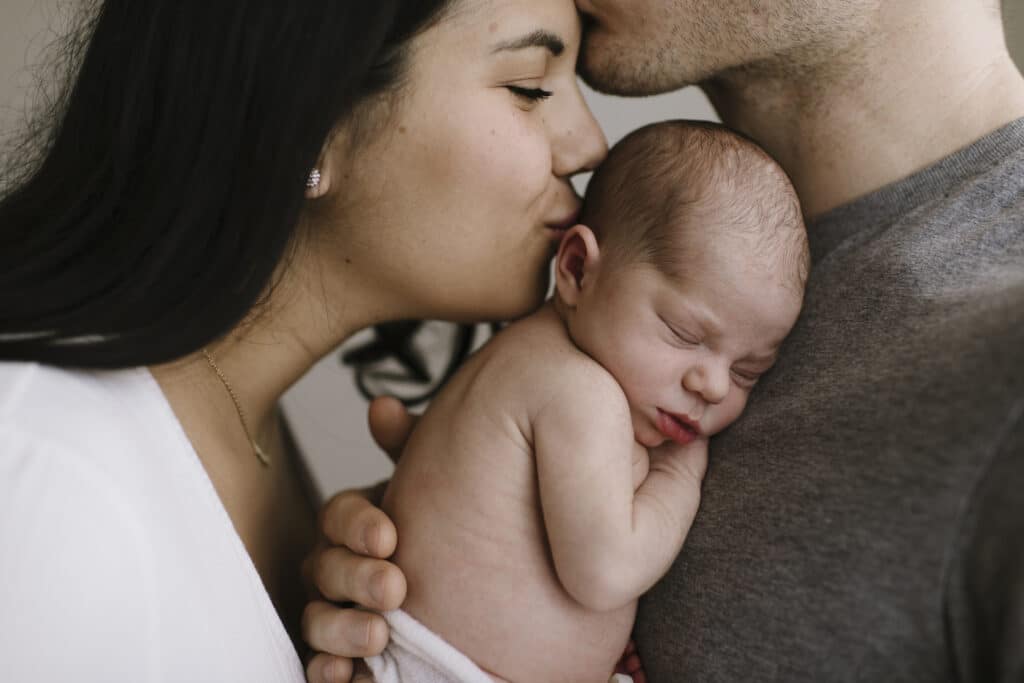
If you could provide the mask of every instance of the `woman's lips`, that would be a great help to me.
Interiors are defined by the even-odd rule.
[[[663,436],[681,445],[686,445],[694,441],[700,434],[699,425],[685,416],[667,413],[659,408],[657,412],[656,426]]]
[[[577,224],[580,214],[580,209],[576,209],[563,218],[546,223],[546,226],[550,229],[560,234],[565,232]]]

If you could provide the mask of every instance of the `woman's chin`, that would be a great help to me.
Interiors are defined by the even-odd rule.
[[[472,315],[468,315],[457,321],[465,323],[494,322],[514,322],[535,313],[543,304],[546,299],[542,296],[526,301],[510,303],[502,307]]]
[[[549,281],[546,273],[531,286],[525,285],[518,289],[511,288],[492,299],[495,305],[487,317],[488,320],[497,321],[514,321],[527,316],[537,311],[546,301],[549,288]],[[510,296],[514,291],[518,296]]]
[[[421,301],[419,314],[408,316],[417,319],[427,319],[448,321],[463,324],[513,321],[524,317],[536,311],[545,303],[549,288],[548,274],[546,269],[542,276],[530,282],[513,283],[510,279],[506,286],[466,291],[472,297],[459,301],[452,299],[433,302]]]
[[[548,287],[545,279],[544,287],[535,291],[532,296],[523,300],[519,305],[512,309],[504,319],[511,321],[525,317],[537,311],[545,302],[547,298]]]

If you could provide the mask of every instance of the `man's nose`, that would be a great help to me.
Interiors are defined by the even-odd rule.
[[[728,368],[719,367],[719,364],[705,363],[692,366],[683,374],[683,386],[687,391],[697,394],[708,404],[717,404],[722,402],[728,394],[730,382]]]

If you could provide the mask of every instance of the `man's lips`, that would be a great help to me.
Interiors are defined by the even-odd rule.
[[[658,408],[656,426],[663,436],[672,440],[681,445],[685,445],[690,443],[700,436],[700,428],[697,422],[682,414],[669,413]]]

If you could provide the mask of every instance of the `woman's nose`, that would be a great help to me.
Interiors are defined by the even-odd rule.
[[[730,381],[728,368],[721,368],[716,365],[705,364],[691,366],[683,375],[683,386],[687,391],[697,394],[708,404],[717,404],[722,402],[728,394]]]
[[[608,147],[603,131],[584,100],[582,94],[577,90],[572,104],[567,107],[566,115],[559,118],[553,146],[553,171],[557,177],[570,177],[578,173],[594,170],[607,155]]]

